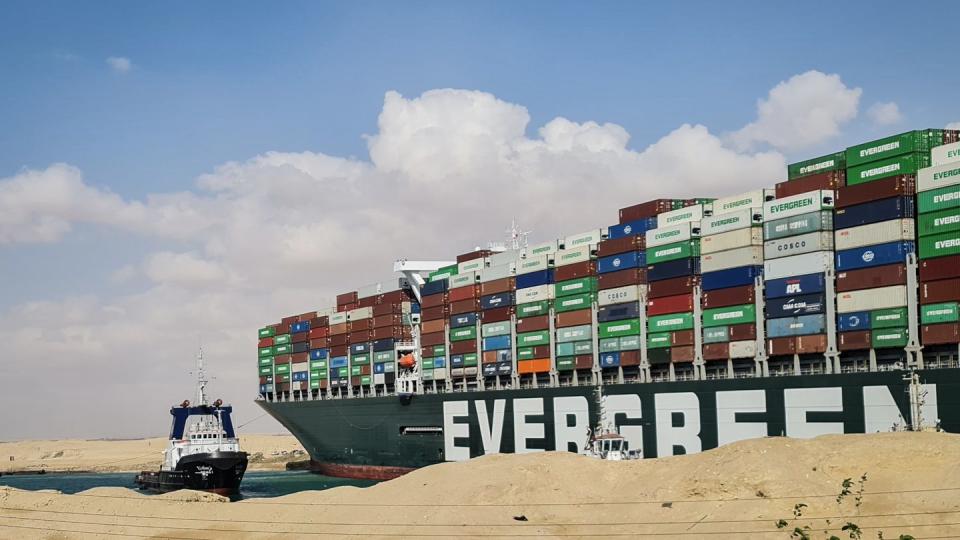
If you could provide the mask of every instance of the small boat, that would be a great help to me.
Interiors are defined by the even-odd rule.
[[[606,413],[605,404],[605,398],[602,391],[602,387],[598,386],[595,391],[595,395],[599,413],[599,419],[598,424],[594,430],[589,430],[587,443],[585,447],[586,455],[604,460],[615,461],[642,459],[642,451],[630,449],[628,440],[620,434]]]
[[[140,489],[158,492],[166,492],[182,489],[205,491],[227,496],[237,494],[248,463],[248,453],[241,451],[231,419],[232,407],[218,399],[212,403],[207,402],[205,391],[206,380],[203,373],[202,349],[198,355],[198,375],[197,404],[192,404],[187,400],[169,410],[173,417],[168,446],[164,451],[164,459],[159,471],[143,471],[136,476],[135,483]]]

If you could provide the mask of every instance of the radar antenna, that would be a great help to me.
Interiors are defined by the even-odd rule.
[[[200,346],[197,357],[197,406],[207,406],[207,400],[205,392],[205,385],[209,382],[205,374],[203,363],[203,357],[202,346]]]

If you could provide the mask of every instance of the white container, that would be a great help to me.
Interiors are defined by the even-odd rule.
[[[835,250],[844,250],[891,242],[900,241],[914,241],[915,235],[915,221],[911,219],[898,219],[849,228],[835,231]]]
[[[385,384],[385,374],[383,373],[378,373],[373,375],[373,383],[376,385]]]
[[[639,301],[641,297],[641,286],[632,285],[627,286],[602,290],[598,292],[598,306],[604,306],[614,304]]]
[[[464,374],[464,368],[453,368],[449,371],[451,371],[451,375],[454,377],[463,376]]]
[[[825,251],[834,249],[834,240],[833,233],[829,231],[820,231],[778,239],[770,240],[764,243],[764,255],[767,260],[793,256],[808,253],[820,251]]]
[[[704,273],[746,266],[758,266],[764,263],[762,246],[749,246],[715,253],[705,254],[700,257],[701,272]]]
[[[347,313],[347,320],[353,321],[354,320],[360,320],[372,318],[373,307],[363,307],[350,310]]]
[[[734,341],[729,343],[729,358],[751,358],[755,357],[757,352],[756,341],[749,340],[751,341]]]
[[[767,221],[800,215],[812,212],[834,209],[834,191],[830,190],[817,190],[767,202],[763,206],[763,219]]]
[[[382,283],[374,283],[357,289],[358,298],[367,298],[377,296],[382,292]]]
[[[892,286],[837,293],[837,313],[845,313],[901,307],[907,305],[907,292],[906,285]]]
[[[705,214],[703,205],[699,204],[663,213],[657,215],[657,222],[658,226],[663,228],[673,226],[692,221],[697,222],[701,221]]]
[[[689,240],[700,236],[700,222],[692,221],[673,226],[653,229],[646,231],[645,235],[646,249],[650,248],[674,243]]]
[[[347,318],[347,312],[338,312],[328,315],[328,324],[330,325],[346,323],[348,319]]]
[[[498,266],[503,264],[514,263],[520,258],[520,254],[518,251],[509,250],[492,254],[487,259],[489,266]]]
[[[529,246],[523,251],[523,257],[528,258],[540,255],[549,255],[559,251],[559,241],[555,240],[551,241]]]
[[[465,273],[459,274],[452,276],[448,279],[448,285],[450,289],[477,284],[479,277],[477,272],[467,272]]]
[[[476,272],[481,270],[487,266],[487,258],[480,258],[474,259],[462,262],[457,264],[458,274],[463,273],[472,272]]]
[[[549,256],[545,254],[543,255],[536,255],[518,260],[516,264],[516,271],[517,275],[549,269]]]
[[[832,251],[819,251],[805,254],[764,261],[764,280],[771,280],[808,274],[821,273],[834,267],[834,257]]]
[[[761,189],[738,195],[716,199],[712,204],[712,216],[717,216],[733,212],[737,212],[747,208],[762,207],[764,203],[775,199],[775,190],[771,189]]]
[[[740,229],[762,225],[763,221],[762,207],[757,206],[729,212],[719,216],[712,216],[704,219],[701,223],[701,236],[719,234]]]
[[[602,230],[600,229],[593,230],[565,237],[563,241],[564,250],[568,250],[584,246],[596,245],[598,243],[602,240]]]
[[[756,245],[763,246],[763,231],[761,227],[749,227],[718,234],[709,235],[702,238],[700,243],[701,255]]]
[[[590,260],[592,251],[592,247],[589,245],[585,245],[578,248],[568,250],[566,249],[557,251],[554,257],[554,262],[555,266],[562,266]]]
[[[933,167],[955,163],[960,163],[960,142],[957,142],[939,146],[931,149],[931,160]]]
[[[317,317],[330,316],[336,313],[337,313],[336,308],[337,307],[330,307],[326,308],[318,309],[317,313]]]
[[[918,192],[928,191],[938,189],[944,187],[960,184],[960,162],[925,168],[918,171],[916,188]]]
[[[521,289],[517,289],[515,293],[516,304],[521,304],[544,300],[552,300],[554,297],[554,289],[552,283],[538,286]]]
[[[486,267],[479,271],[480,282],[482,283],[510,277],[515,275],[514,263],[502,264],[504,265]]]
[[[464,368],[464,372],[465,376],[476,376],[478,372],[478,367],[474,366],[470,366],[472,367],[466,367]]]
[[[438,379],[446,379],[447,377],[447,369],[445,368],[435,368],[433,371],[433,377],[435,380]]]

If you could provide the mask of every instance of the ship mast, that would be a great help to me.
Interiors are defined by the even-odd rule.
[[[197,406],[207,406],[207,400],[205,392],[205,385],[209,382],[206,377],[203,365],[203,359],[202,346],[200,346],[197,358]]]

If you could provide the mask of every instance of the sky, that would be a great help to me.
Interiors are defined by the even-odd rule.
[[[758,2],[463,2],[97,3],[11,1],[0,18],[0,360],[0,439],[160,436],[168,430],[167,408],[191,396],[194,356],[201,341],[214,378],[209,389],[236,406],[236,422],[252,433],[282,430],[256,407],[255,330],[286,315],[329,306],[335,294],[376,282],[391,283],[393,259],[445,259],[497,239],[514,217],[538,242],[615,223],[618,208],[660,196],[722,196],[773,185],[785,178],[785,164],[898,132],[960,123],[960,103],[948,89],[958,87],[951,3],[811,2],[793,5]]]

